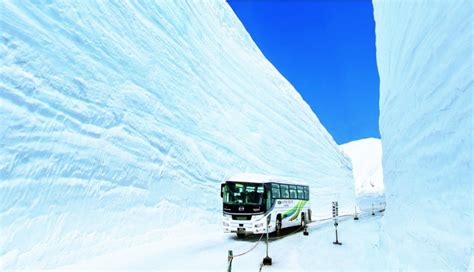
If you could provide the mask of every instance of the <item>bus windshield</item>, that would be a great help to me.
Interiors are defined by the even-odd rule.
[[[223,198],[225,204],[236,204],[243,205],[247,204],[254,205],[262,205],[264,198],[263,194],[264,192],[264,188],[263,184],[253,183],[230,182],[226,182],[224,187]]]

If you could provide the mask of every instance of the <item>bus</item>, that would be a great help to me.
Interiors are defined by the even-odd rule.
[[[268,224],[268,233],[276,232],[279,236],[283,228],[298,226],[305,224],[311,220],[311,216],[309,186],[300,182],[294,182],[295,179],[251,174],[241,174],[232,177],[221,184],[221,196],[223,200],[223,229],[225,233],[236,233],[239,238],[241,238],[248,234],[261,234],[266,233],[266,221],[268,216],[270,216],[270,220]]]

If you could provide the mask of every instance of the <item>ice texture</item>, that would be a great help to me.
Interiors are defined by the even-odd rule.
[[[330,200],[339,200],[341,210],[353,208],[354,189],[350,162],[339,150],[332,138],[299,94],[262,54],[231,9],[225,1],[5,1],[0,2],[0,60],[0,263],[2,268],[52,268],[146,241],[148,233],[179,224],[189,228],[200,223],[220,224],[221,204],[219,183],[226,177],[239,172],[251,172],[303,178],[311,185],[315,213],[330,213]]]
[[[473,144],[473,15],[473,1],[374,1],[374,14],[376,25],[376,48],[377,62],[380,79],[380,127],[383,149],[383,167],[387,208],[382,227],[383,231],[381,248],[385,253],[387,267],[392,269],[441,270],[467,270],[473,253]]]

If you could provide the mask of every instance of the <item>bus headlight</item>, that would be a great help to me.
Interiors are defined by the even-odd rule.
[[[229,227],[230,226],[227,222],[223,222],[223,226],[225,227]]]
[[[263,227],[263,223],[260,223],[258,224],[255,225],[256,228]]]

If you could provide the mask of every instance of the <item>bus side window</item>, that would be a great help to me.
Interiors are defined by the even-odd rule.
[[[309,200],[309,188],[308,186],[304,186],[304,198],[305,200]]]
[[[304,198],[304,193],[303,186],[297,186],[297,198],[303,200]]]
[[[266,209],[267,211],[270,210],[270,209],[272,205],[272,194],[267,194],[266,205]]]
[[[280,195],[280,188],[279,184],[272,184],[272,197],[275,199],[281,198]]]
[[[296,186],[292,185],[289,186],[290,199],[297,199],[297,197]]]
[[[280,185],[281,191],[281,197],[283,198],[287,198],[285,199],[289,198],[289,194],[288,185],[284,185],[282,184]]]

